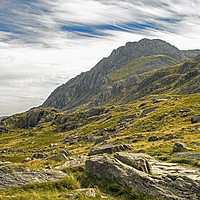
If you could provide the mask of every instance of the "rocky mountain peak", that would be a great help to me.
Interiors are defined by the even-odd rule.
[[[153,55],[165,55],[177,61],[183,60],[182,52],[174,46],[164,41],[157,39],[149,40],[151,39],[143,39],[137,42],[129,42],[124,46],[112,51],[111,55],[108,57],[103,59],[99,62],[89,71],[81,74],[55,89],[45,102],[43,103],[42,107],[53,107],[61,109],[68,109],[76,107],[84,104],[89,102],[94,96],[101,92],[101,88],[108,83],[109,77],[110,74],[121,68],[132,60],[137,58],[141,58]],[[184,56],[187,57],[187,52],[184,52]],[[192,56],[194,52],[190,52],[190,56]]]

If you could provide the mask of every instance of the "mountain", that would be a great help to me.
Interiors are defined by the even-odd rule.
[[[171,65],[197,55],[200,51],[199,50],[193,51],[180,51],[179,49],[164,41],[156,39],[155,40],[143,39],[138,42],[129,42],[124,46],[114,50],[108,58],[104,58],[95,66],[89,71],[81,74],[55,89],[45,102],[43,103],[42,107],[52,107],[65,110],[73,108],[85,104],[94,100],[94,105],[100,105],[102,102],[96,102],[94,98],[103,92],[103,91],[107,85],[115,84],[110,76],[117,70],[122,69],[126,65],[131,62],[138,62],[140,63],[132,66],[136,69],[130,72],[136,75],[127,81],[131,82],[131,80],[133,85],[138,82],[139,77],[137,76],[142,73],[154,70],[162,67]]]
[[[200,200],[200,194],[200,110],[200,59],[199,50],[181,51],[175,47],[161,40],[149,40],[145,39],[135,43],[128,43],[123,47],[113,51],[109,57],[104,59],[88,72],[81,74],[55,90],[42,107],[33,108],[26,112],[0,118],[0,199],[37,199],[58,200],[62,198],[71,199],[76,199],[141,200],[171,199],[182,200]]]

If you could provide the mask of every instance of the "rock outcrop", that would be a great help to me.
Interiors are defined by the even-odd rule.
[[[200,175],[193,176],[189,176],[187,171],[183,168],[178,171],[174,173],[167,171],[167,167],[173,171],[171,168],[178,168],[172,165],[168,167],[167,164],[160,163],[162,166],[158,174],[158,163],[156,167],[152,167],[152,175],[146,173],[136,169],[133,165],[129,165],[133,162],[128,163],[133,159],[131,158],[128,162],[125,158],[125,164],[123,159],[119,160],[117,158],[105,155],[106,156],[93,156],[86,161],[86,167],[87,171],[91,176],[95,176],[101,179],[110,179],[115,181],[122,185],[133,189],[151,196],[151,197],[159,199],[176,200],[200,200]],[[124,157],[127,158],[127,155]]]
[[[32,170],[34,171],[24,172],[18,172],[7,174],[0,174],[0,183],[1,181],[0,188],[1,188],[5,189],[14,187],[21,186],[25,185],[29,183],[38,183],[50,181],[55,181],[61,179],[67,175],[67,174],[64,173],[60,171],[52,170]]]

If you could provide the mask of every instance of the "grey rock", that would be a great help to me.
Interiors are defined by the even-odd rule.
[[[10,164],[5,164],[5,163],[1,165],[0,168],[0,174],[8,174],[16,172],[24,172],[27,170],[23,167],[21,167]]]
[[[108,147],[100,149],[92,150],[88,155],[88,156],[107,153],[109,154],[112,154],[116,152],[127,151],[127,150],[131,150],[133,149],[130,145],[126,144],[122,144],[124,145],[120,145]]]
[[[123,186],[134,189],[136,191],[147,194],[153,198],[159,199],[174,200],[200,200],[200,189],[199,180],[193,179],[192,176],[185,176],[181,174],[179,175],[178,173],[175,175],[169,173],[163,174],[156,176],[143,172],[131,166],[120,161],[116,158],[110,156],[104,155],[106,156],[93,156],[89,158],[86,162],[86,168],[89,175],[94,176],[101,179],[110,179],[117,182]],[[164,166],[161,167],[164,168]]]
[[[42,159],[47,157],[49,155],[42,153],[36,153],[31,157],[37,159]]]
[[[132,119],[137,118],[137,114],[133,114],[129,115],[125,115],[121,118],[120,118],[118,122],[121,123],[119,122],[126,121],[128,119]]]
[[[105,135],[107,136],[98,137],[100,138],[95,138],[95,142],[94,145],[100,144],[101,143],[112,138],[110,135]]]
[[[173,147],[173,152],[180,152],[185,150],[189,150],[189,147],[188,149],[185,143],[178,142],[174,144]]]
[[[149,143],[150,142],[161,140],[165,137],[162,136],[150,136],[148,139]]]
[[[175,135],[169,135],[168,137],[163,140],[166,141],[174,139],[185,139],[183,137],[179,137]]]
[[[96,193],[94,189],[92,188],[85,188],[81,189],[78,189],[77,188],[76,193],[70,194],[65,194],[61,196],[61,198],[76,199],[77,199],[81,196],[88,197],[96,197]]]
[[[192,116],[191,121],[193,123],[199,123],[200,121],[200,115],[198,115],[193,117]]]
[[[194,147],[200,147],[200,142],[199,142],[195,144]]]
[[[49,118],[54,119],[54,118],[59,111],[59,110],[52,108],[47,110],[40,108],[34,108],[24,113],[24,114],[23,118],[21,115],[15,115],[14,118],[9,118],[10,123],[12,124],[13,128],[29,128],[37,126],[38,124],[43,122]]]
[[[200,159],[200,152],[196,153],[186,153],[182,152],[180,153],[176,153],[171,156],[174,158],[178,158],[183,159],[181,158],[190,159]]]
[[[0,174],[0,183],[1,181],[0,188],[1,188],[5,189],[19,186],[23,186],[29,183],[38,183],[50,181],[55,181],[61,179],[67,175],[67,174],[64,173],[60,171],[54,170],[31,170],[33,171],[25,172],[18,172],[7,174]]]
[[[69,123],[65,124],[61,126],[58,128],[57,127],[57,132],[64,132],[71,131],[77,129],[77,128],[82,126],[83,125],[71,124],[67,124]]]
[[[94,134],[93,133],[89,133],[86,138],[89,140],[93,138],[94,136]]]
[[[140,118],[147,116],[147,114],[148,114],[158,109],[158,107],[156,106],[154,107],[143,110],[140,116]]]
[[[93,108],[92,108],[85,112],[84,117],[88,118],[89,117],[97,116],[101,114],[105,111],[105,108],[101,107],[103,108],[99,107],[95,107]]]
[[[72,159],[68,161],[67,161],[63,164],[60,166],[55,167],[55,169],[61,169],[69,167],[69,168],[73,168],[81,166],[84,166],[86,161],[88,158],[87,156],[81,156],[77,157],[70,158]]]
[[[146,154],[141,154],[143,153],[138,154],[136,153],[132,153],[118,152],[120,153],[115,153],[114,156],[116,158],[120,161],[130,166],[146,173],[151,173],[151,166],[148,161],[148,159],[154,159],[152,158]]]

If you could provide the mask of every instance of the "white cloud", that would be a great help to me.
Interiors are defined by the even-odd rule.
[[[66,1],[62,0],[31,1],[29,2],[24,0],[20,3],[13,0],[0,1],[0,97],[0,115],[9,114],[26,110],[33,106],[40,105],[43,101],[58,84],[64,83],[69,79],[83,71],[87,71],[97,63],[100,59],[109,55],[113,49],[125,44],[127,41],[136,41],[144,37],[149,38],[159,38],[167,41],[181,49],[195,49],[199,48],[200,41],[199,37],[200,33],[200,0],[166,0],[162,1],[154,0],[150,1],[144,0],[71,0]],[[120,30],[113,30],[101,29],[102,35],[93,35],[94,37],[84,37],[73,31],[62,31],[61,26],[75,26],[80,25],[85,26],[110,25],[122,27],[125,24],[135,24],[150,24],[150,26],[142,29],[136,28],[131,31],[127,32],[125,28]]]

